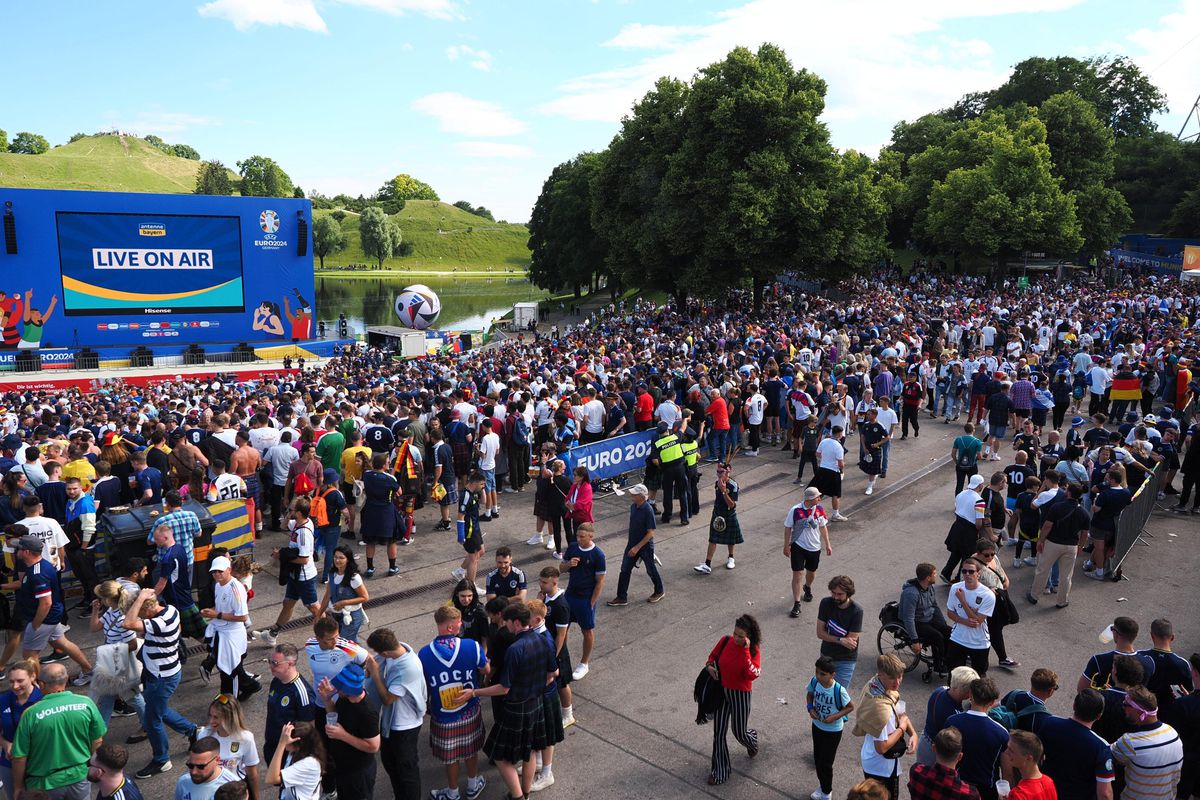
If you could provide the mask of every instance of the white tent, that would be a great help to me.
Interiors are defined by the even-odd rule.
[[[1200,269],[1191,269],[1181,271],[1181,282],[1200,282]]]

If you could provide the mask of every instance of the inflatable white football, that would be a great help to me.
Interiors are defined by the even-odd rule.
[[[425,285],[417,284],[405,288],[395,299],[395,313],[404,326],[417,330],[426,330],[436,323],[441,310],[441,303],[438,295]]]

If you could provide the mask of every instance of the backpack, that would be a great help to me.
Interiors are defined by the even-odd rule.
[[[311,477],[306,473],[300,472],[294,480],[293,491],[294,495],[304,495],[312,493],[318,488],[314,483]]]
[[[326,527],[331,524],[329,519],[328,510],[328,504],[326,500],[327,495],[334,491],[335,487],[331,487],[324,492],[316,494],[311,500],[310,515],[318,526],[322,527]],[[298,476],[296,483],[299,484],[301,477],[307,476]]]
[[[1005,696],[1000,704],[996,705],[988,711],[988,717],[1000,724],[1008,731],[1019,729],[1021,720],[1031,718],[1039,714],[1049,714],[1048,709],[1041,702],[1032,702],[1018,710],[1014,710],[1005,704],[1013,703],[1016,697],[1025,693],[1021,690],[1014,690]]]

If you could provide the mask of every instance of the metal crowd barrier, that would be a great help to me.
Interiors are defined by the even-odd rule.
[[[1154,538],[1152,534],[1146,529],[1146,525],[1155,507],[1159,481],[1160,465],[1156,465],[1147,474],[1141,486],[1135,490],[1132,501],[1121,513],[1117,520],[1117,532],[1115,546],[1110,562],[1109,574],[1116,580],[1120,580],[1122,566],[1136,544],[1149,545],[1148,539]]]

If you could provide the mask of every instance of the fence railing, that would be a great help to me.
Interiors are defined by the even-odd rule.
[[[1148,546],[1148,539],[1153,538],[1153,534],[1146,530],[1146,525],[1155,507],[1159,482],[1160,465],[1156,465],[1146,475],[1142,485],[1135,490],[1131,503],[1122,511],[1117,520],[1117,530],[1115,546],[1106,574],[1112,575],[1116,581],[1120,579],[1122,566],[1137,544]]]

